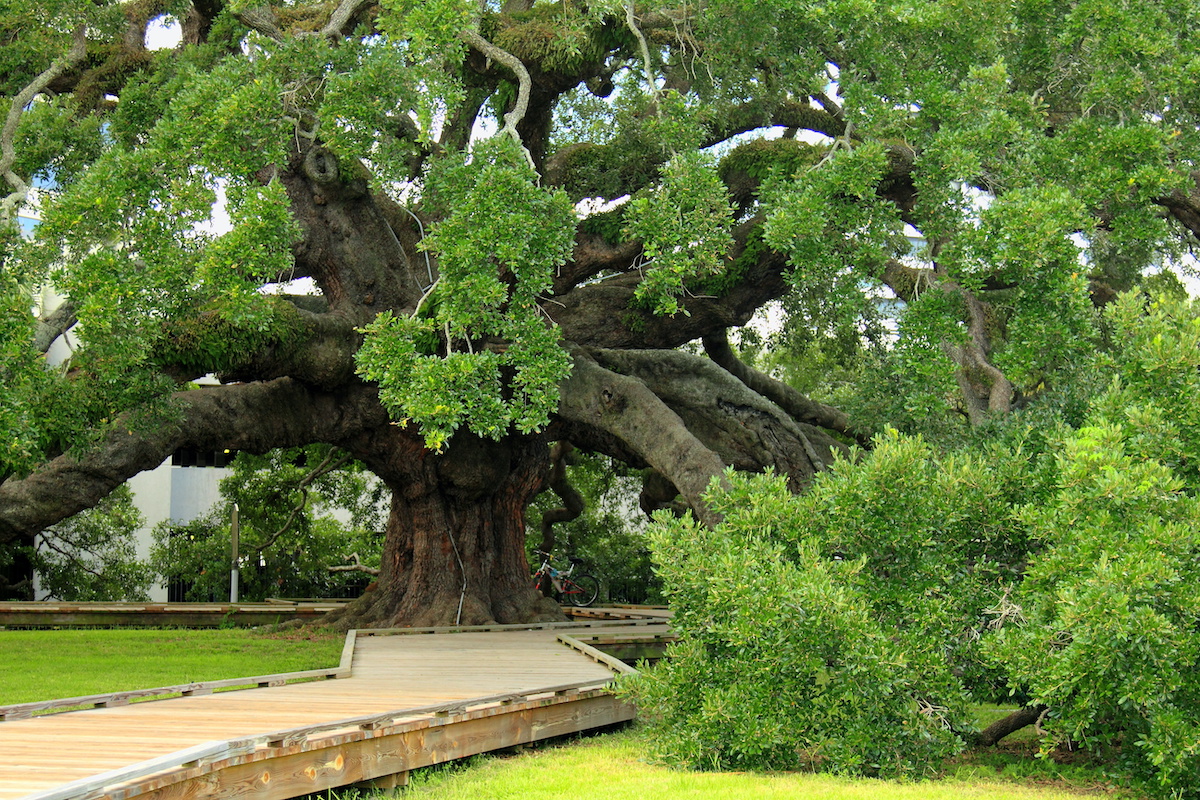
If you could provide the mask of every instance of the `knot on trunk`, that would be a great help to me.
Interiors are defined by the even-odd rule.
[[[335,155],[325,148],[320,146],[311,148],[305,155],[304,162],[305,174],[313,181],[320,185],[327,186],[337,183],[340,177],[340,171],[338,161]]]

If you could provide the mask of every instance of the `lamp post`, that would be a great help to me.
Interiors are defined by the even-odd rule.
[[[239,558],[238,554],[239,532],[239,509],[238,504],[234,503],[232,511],[231,529],[232,551],[230,586],[230,603],[238,603],[239,573]]]

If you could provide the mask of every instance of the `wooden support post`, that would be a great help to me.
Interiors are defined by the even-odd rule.
[[[405,771],[362,781],[352,784],[350,788],[364,789],[393,790],[406,787],[409,781],[409,772]]]

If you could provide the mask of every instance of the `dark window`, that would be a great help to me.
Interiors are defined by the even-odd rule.
[[[231,463],[237,454],[237,450],[199,450],[195,448],[185,447],[176,450],[172,457],[172,466],[183,467],[226,467]]]

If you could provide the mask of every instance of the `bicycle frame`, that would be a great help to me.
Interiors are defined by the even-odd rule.
[[[543,557],[542,563],[533,575],[533,583],[535,588],[539,587],[544,577],[549,577],[556,592],[562,592],[561,579],[570,577],[576,567],[576,562],[572,561],[571,565],[566,571],[557,569],[552,565],[553,555],[540,550],[534,550]]]

